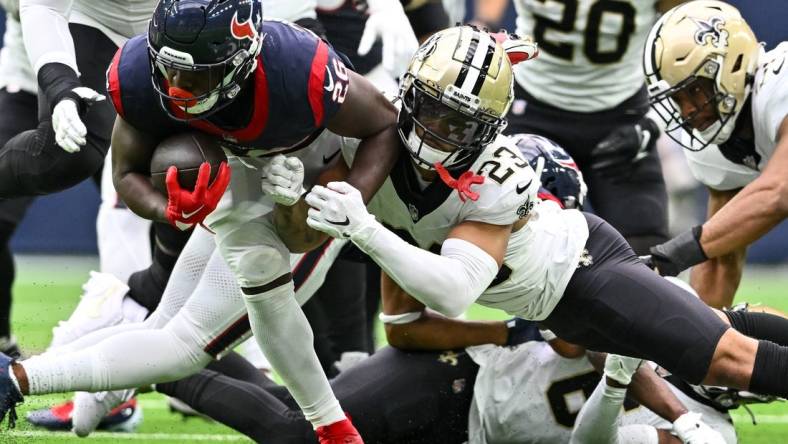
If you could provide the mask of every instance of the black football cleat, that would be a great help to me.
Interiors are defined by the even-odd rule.
[[[11,370],[10,365],[16,361],[4,353],[0,353],[0,423],[4,419],[7,413],[9,418],[8,422],[9,428],[14,428],[16,424],[17,416],[15,408],[16,405],[23,402],[23,397],[13,381],[9,373]]]

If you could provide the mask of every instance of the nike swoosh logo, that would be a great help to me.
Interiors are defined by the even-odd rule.
[[[779,74],[785,62],[785,58],[783,58],[779,67],[773,70],[773,74],[777,75],[778,74]]]
[[[204,206],[205,205],[201,205],[200,207],[193,211],[189,213],[183,212],[182,210],[182,217],[183,219],[187,219],[191,217],[201,210]]]
[[[331,71],[328,66],[327,64],[325,68],[326,69],[326,73],[328,78],[329,85],[324,87],[325,90],[330,92],[333,91],[334,87],[334,82],[333,77]]]
[[[530,186],[533,180],[533,179],[526,184],[527,185],[521,186],[519,183],[516,187],[516,190],[517,194],[521,194],[527,190]]]
[[[349,225],[350,222],[348,217],[346,215],[346,217],[344,221],[333,221],[326,219],[326,222],[336,225],[342,226],[346,226]]]
[[[326,164],[330,163],[340,152],[341,150],[338,149],[338,150],[333,153],[327,157],[324,154],[323,157],[323,163]]]

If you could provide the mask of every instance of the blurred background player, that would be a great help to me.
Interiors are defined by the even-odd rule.
[[[543,135],[555,141],[570,153],[582,171],[589,187],[589,200],[594,212],[614,226],[627,240],[638,254],[645,254],[651,246],[668,238],[667,197],[660,164],[654,145],[661,131],[647,115],[648,105],[645,81],[640,66],[643,42],[659,11],[667,11],[677,0],[637,0],[617,2],[597,2],[590,0],[559,2],[531,0],[513,0],[517,12],[516,31],[519,35],[532,36],[539,46],[540,56],[533,61],[515,66],[515,100],[508,115],[507,134],[528,133]],[[506,8],[507,0],[476,1],[478,21],[497,24]]]

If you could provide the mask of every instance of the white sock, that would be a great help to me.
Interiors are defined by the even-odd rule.
[[[252,329],[260,347],[276,372],[280,376],[306,417],[315,428],[342,420],[345,416],[330,386],[314,351],[312,332],[307,320],[295,299],[293,291],[293,284],[291,282],[261,294],[244,296]]]
[[[143,385],[174,380],[184,377],[200,369],[210,361],[210,357],[200,350],[192,350],[193,344],[185,341],[172,331],[167,329],[142,329],[123,332],[112,336],[91,347],[69,353],[44,354],[21,362],[27,374],[30,394],[54,393],[72,391],[100,391],[139,387]]]

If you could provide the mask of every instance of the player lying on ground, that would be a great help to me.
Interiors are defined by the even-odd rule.
[[[788,53],[788,43],[784,42],[766,53],[736,8],[720,1],[706,0],[691,2],[673,9],[664,15],[652,29],[646,44],[643,62],[649,84],[652,106],[666,122],[668,133],[686,148],[686,156],[693,176],[709,188],[708,222],[651,249],[653,262],[662,274],[674,275],[693,265],[692,284],[708,304],[717,307],[730,306],[740,280],[747,246],[765,234],[788,216],[788,112],[788,69],[783,69]]]
[[[563,210],[553,202],[535,203],[538,180],[511,140],[497,136],[512,98],[511,67],[490,35],[467,26],[440,32],[419,49],[402,83],[399,125],[403,150],[411,155],[402,157],[367,209],[357,191],[344,182],[329,183],[327,187],[315,186],[305,199],[310,206],[308,224],[335,237],[348,238],[383,268],[384,320],[389,323],[410,323],[422,318],[425,306],[454,317],[475,302],[542,323],[563,339],[593,349],[651,360],[691,383],[705,383],[782,396],[788,395],[788,347],[751,338],[730,328],[724,318],[685,291],[666,282],[639,261],[620,234],[598,217],[575,210]],[[451,320],[437,319],[439,335],[429,335],[419,347],[452,348],[468,336],[466,326],[450,329]],[[343,150],[350,159],[353,155],[353,142],[347,139]],[[494,54],[487,64],[485,52]],[[497,342],[486,336],[482,343]]]
[[[519,320],[515,329],[522,344],[509,347],[481,346],[454,351],[406,352],[387,347],[332,379],[331,384],[341,404],[366,440],[383,443],[444,443],[448,444],[498,442],[568,442],[580,405],[567,405],[566,394],[580,391],[589,396],[600,377],[587,358],[563,358],[551,349],[559,340],[543,341],[534,323]],[[173,383],[157,384],[157,391],[179,396],[197,410],[247,435],[257,442],[314,443],[309,426],[285,388],[260,375],[258,383],[240,382],[210,370],[204,370],[197,374]],[[691,422],[694,430],[682,435],[682,439],[718,437],[718,442],[736,443],[734,430],[727,412],[710,408],[711,400],[697,396],[685,382],[681,389],[662,381],[651,368],[644,367],[638,372],[630,392],[637,399],[653,406],[665,419],[647,408],[629,402],[620,427],[622,436],[654,444],[667,437],[685,422]],[[224,391],[233,403],[216,403],[216,396]],[[698,421],[697,413],[703,413],[703,421]],[[725,442],[717,433],[726,435]]]

